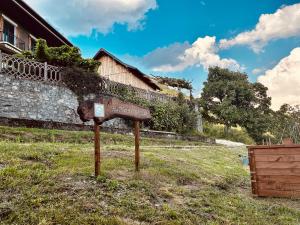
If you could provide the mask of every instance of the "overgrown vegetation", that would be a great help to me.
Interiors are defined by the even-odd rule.
[[[242,165],[238,155],[246,155],[245,149],[229,149],[219,146],[200,146],[190,149],[186,147],[176,149],[155,139],[142,144],[142,151],[141,170],[138,174],[134,172],[134,150],[133,141],[121,143],[120,139],[125,140],[132,137],[116,135],[101,135],[105,140],[109,140],[116,145],[102,145],[102,174],[97,178],[93,177],[93,143],[77,144],[76,139],[84,139],[86,132],[76,132],[77,138],[68,139],[68,143],[33,142],[29,140],[37,140],[46,134],[56,134],[61,133],[63,137],[70,137],[71,132],[30,129],[1,128],[0,133],[18,136],[26,143],[15,141],[4,141],[0,136],[0,224],[29,224],[36,225],[40,224],[121,225],[149,224],[165,225],[224,224],[296,225],[300,223],[299,201],[290,199],[252,198],[251,193],[249,173]],[[182,146],[189,145],[190,142],[176,142]]]
[[[287,104],[283,104],[278,111],[273,111],[271,115],[271,122],[269,126],[269,131],[267,135],[269,139],[266,139],[266,141],[270,141],[273,143],[281,143],[282,139],[287,137],[293,139],[294,143],[300,143],[300,106],[291,106]]]
[[[154,76],[156,81],[159,83],[164,84],[168,86],[173,87],[180,89],[184,89],[191,90],[193,89],[191,81],[187,81],[186,79],[182,79],[166,77],[158,76]]]
[[[71,47],[67,45],[63,45],[59,47],[48,47],[47,42],[43,39],[38,39],[36,45],[34,52],[28,51],[24,52],[16,56],[22,57],[48,63],[55,66],[68,67],[77,67],[85,70],[86,71],[95,72],[101,63],[92,59],[86,59],[82,58],[81,53],[79,48],[75,47]]]
[[[206,122],[204,124],[204,133],[208,136],[217,138],[222,139],[230,140],[236,142],[240,142],[248,145],[252,145],[256,143],[255,142],[249,135],[245,129],[238,127],[229,128],[231,129],[226,133],[224,127],[225,129],[224,125],[218,124],[214,124]]]
[[[201,104],[203,108],[203,114],[206,119],[211,122],[224,124],[226,134],[230,127],[240,126],[246,129],[248,133],[257,143],[262,141],[264,139],[264,135],[268,130],[270,121],[271,109],[270,111],[271,98],[267,96],[267,88],[259,83],[250,83],[246,74],[231,71],[217,67],[212,68],[209,68],[209,72],[207,82],[204,82],[203,92],[201,96]]]

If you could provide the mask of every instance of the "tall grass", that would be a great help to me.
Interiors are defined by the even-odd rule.
[[[208,136],[216,138],[224,139],[233,141],[237,142],[241,142],[247,144],[252,144],[256,143],[254,141],[243,128],[238,127],[236,128],[231,128],[227,135],[226,133],[225,135],[224,129],[224,125],[218,124],[214,124],[206,122],[204,124],[204,133]]]

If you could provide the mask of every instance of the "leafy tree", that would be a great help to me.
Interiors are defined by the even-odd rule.
[[[283,104],[278,111],[273,111],[272,113],[272,117],[270,125],[270,132],[271,138],[273,143],[279,143],[283,140],[281,139],[284,138],[289,137],[293,139],[295,143],[299,143],[300,141],[300,105],[292,106],[288,104]]]
[[[251,137],[258,142],[262,140],[263,134],[267,131],[270,111],[271,98],[267,97],[267,88],[259,83],[252,83],[248,81],[247,75],[239,72],[235,72],[217,67],[209,68],[208,80],[204,84],[203,91],[200,102],[203,109],[203,116],[210,121],[216,123],[220,123],[225,125],[225,133],[229,132],[230,127],[235,127],[238,125],[245,128]]]

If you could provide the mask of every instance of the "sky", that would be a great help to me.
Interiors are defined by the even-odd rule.
[[[174,0],[72,0],[65,1],[56,0],[24,0],[26,2],[75,45],[80,48],[84,57],[93,57],[100,48],[104,48],[125,62],[137,67],[148,74],[180,78],[184,78],[193,82],[195,96],[200,96],[203,83],[207,78],[209,66],[216,66],[246,73],[252,82],[260,82],[269,88],[268,94],[272,97],[272,107],[277,110],[283,103],[300,104],[300,50],[300,1],[292,0]]]

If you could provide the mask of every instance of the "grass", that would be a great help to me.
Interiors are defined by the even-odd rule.
[[[246,155],[245,149],[230,149],[220,146],[209,146],[195,143],[179,141],[172,142],[158,139],[143,139],[141,172],[135,173],[133,161],[134,157],[133,138],[129,136],[102,134],[102,139],[105,143],[102,152],[103,159],[101,176],[93,178],[93,145],[89,141],[92,137],[92,132],[72,132],[2,127],[0,131],[2,139],[0,143],[0,224],[101,224],[105,225],[134,224],[181,225],[201,224],[300,224],[300,201],[291,199],[261,198],[255,199],[250,195],[249,171],[242,166],[238,154]],[[161,147],[171,145],[184,146],[180,148]],[[198,145],[198,148],[187,148],[186,145]],[[45,141],[41,142],[44,137]]]
[[[254,144],[255,142],[249,135],[246,130],[240,127],[232,127],[227,135],[226,133],[225,135],[224,129],[224,125],[218,124],[212,124],[207,122],[205,123],[204,124],[204,133],[208,136],[216,138],[229,140],[237,142],[241,142],[250,145]]]

